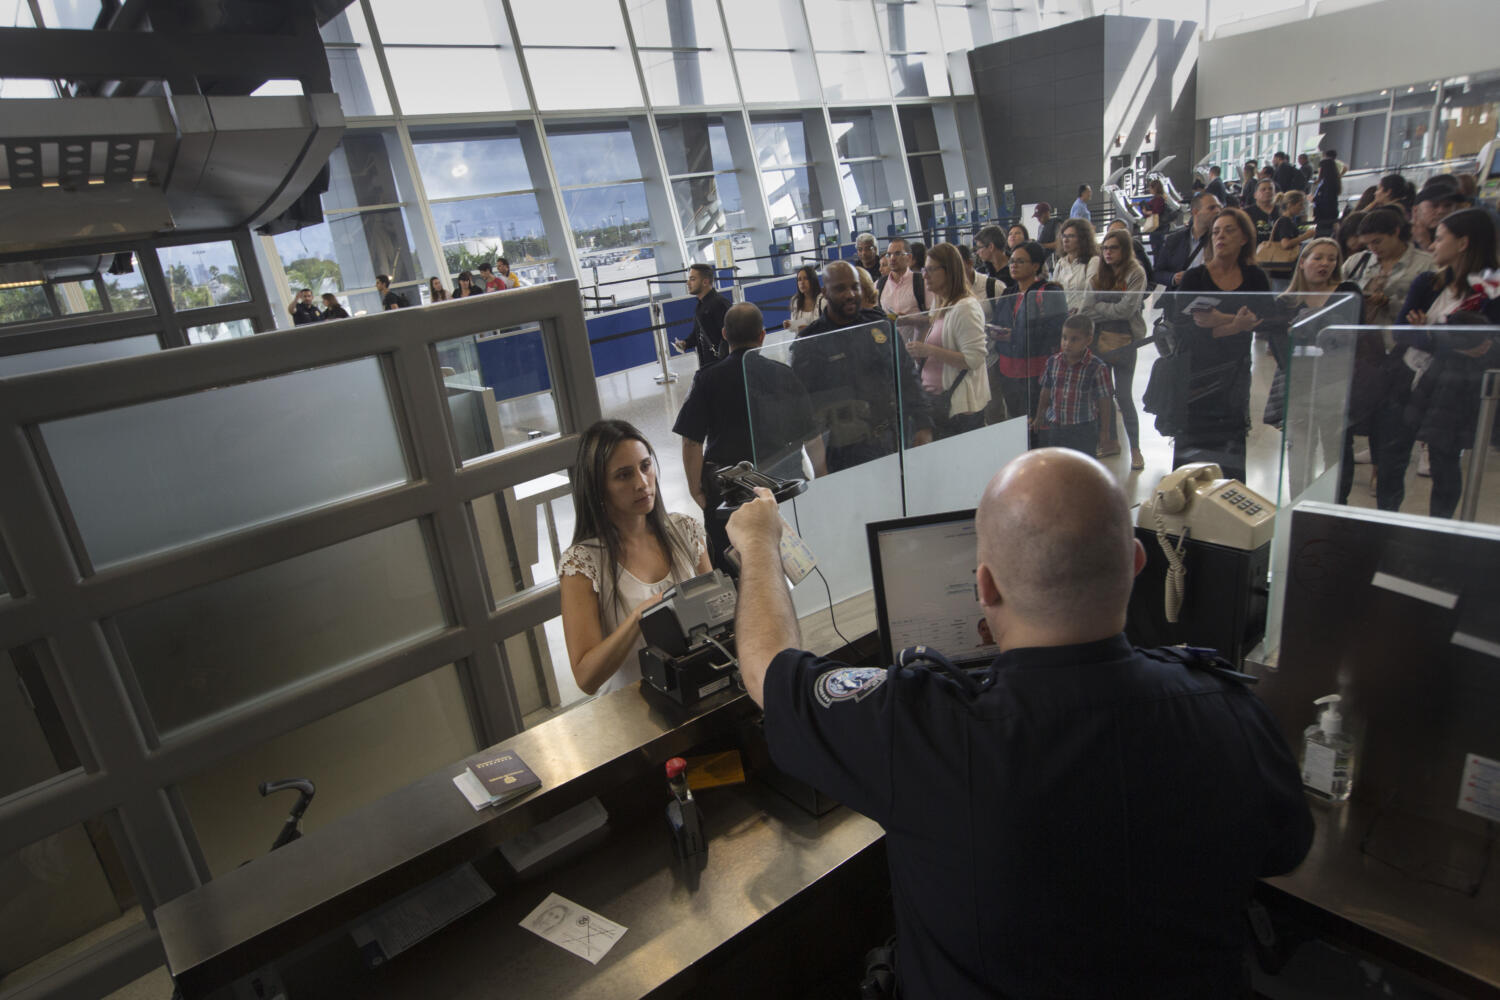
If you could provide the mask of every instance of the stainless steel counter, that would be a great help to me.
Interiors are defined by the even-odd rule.
[[[271,854],[259,858],[159,907],[155,916],[170,968],[188,998],[202,995],[308,943],[389,900],[483,854],[502,841],[604,791],[660,773],[662,762],[732,728],[758,710],[746,695],[722,695],[690,713],[669,716],[651,705],[635,687],[590,701],[507,741],[543,780],[542,788],[507,806],[475,812],[450,781],[465,765],[458,761]]]
[[[460,1000],[494,997],[496,983],[510,984],[518,996],[628,1000],[656,993],[687,994],[697,965],[815,884],[872,849],[881,855],[879,825],[842,807],[816,820],[767,788],[751,785],[707,791],[701,797],[711,839],[706,868],[692,877],[673,859],[666,827],[658,808],[570,865],[547,876],[507,888],[507,893],[380,970],[357,980],[355,993],[370,1000],[421,996],[430,1000]],[[596,967],[521,927],[518,922],[553,891],[627,927],[627,931]],[[877,862],[874,877],[883,882],[887,869]]]
[[[1466,997],[1500,996],[1500,889],[1496,871],[1490,870],[1475,896],[1426,882],[1361,852],[1360,845],[1376,814],[1374,805],[1353,800],[1341,808],[1313,807],[1318,831],[1308,858],[1292,874],[1265,880],[1265,884],[1347,924],[1356,943]]]

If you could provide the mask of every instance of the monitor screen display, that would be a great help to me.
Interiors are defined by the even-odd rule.
[[[933,648],[959,664],[987,663],[998,651],[990,636],[975,592],[976,542],[973,509],[872,523],[867,526],[877,618],[884,658],[889,662],[901,649],[920,644]]]

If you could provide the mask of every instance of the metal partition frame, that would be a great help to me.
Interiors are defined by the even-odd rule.
[[[43,672],[84,766],[0,801],[0,857],[84,819],[110,814],[148,921],[154,907],[209,878],[190,823],[174,801],[173,786],[219,761],[451,663],[458,669],[481,745],[500,741],[523,729],[516,696],[499,648],[504,640],[559,614],[558,584],[541,585],[494,606],[469,501],[572,466],[581,432],[600,417],[600,409],[576,282],[560,281],[508,292],[131,358],[0,380],[0,523],[13,597],[0,599],[0,649],[33,643],[43,652]],[[40,445],[39,423],[369,357],[381,360],[412,477],[406,483],[93,572],[81,563],[61,493]],[[208,719],[162,742],[133,703],[127,679],[110,648],[104,621],[120,611],[413,519],[427,523],[434,569],[452,624],[428,638],[311,678]],[[462,464],[447,409],[435,343],[528,322],[539,322],[558,407],[561,435]],[[154,931],[140,927],[108,940],[60,975],[26,990],[52,996],[154,956],[146,970],[161,960]]]

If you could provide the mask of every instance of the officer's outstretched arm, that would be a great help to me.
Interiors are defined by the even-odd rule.
[[[740,507],[728,521],[727,532],[731,542],[740,555],[741,569],[736,619],[736,643],[742,676],[747,692],[757,704],[764,706],[763,683],[770,662],[783,649],[801,647],[800,631],[780,560],[779,546],[782,524],[777,505],[769,489],[756,488],[757,499]]]

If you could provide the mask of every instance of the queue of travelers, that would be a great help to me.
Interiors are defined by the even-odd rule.
[[[736,640],[747,693],[764,708],[767,739],[777,765],[886,825],[898,918],[899,978],[929,990],[1001,990],[1018,995],[1107,995],[1126,961],[1136,986],[1158,995],[1232,995],[1243,969],[1244,908],[1254,878],[1292,870],[1308,851],[1313,825],[1279,727],[1253,696],[1151,651],[1131,651],[1120,635],[1131,578],[1145,563],[1116,474],[1098,462],[1129,448],[1132,470],[1144,466],[1135,400],[1136,348],[1146,340],[1150,278],[1128,224],[1097,236],[1088,218],[1068,218],[1057,227],[1055,256],[1028,232],[981,227],[971,247],[936,242],[917,270],[906,237],[859,242],[859,258],[798,269],[784,362],[764,356],[765,316],[749,301],[695,319],[695,334],[720,337],[727,350],[700,365],[675,424],[696,513],[665,513],[655,449],[634,426],[605,420],[586,430],[573,477],[576,534],[559,567],[563,628],[575,680],[585,692],[616,690],[636,680],[641,616],[672,586],[714,565],[740,579]],[[1328,234],[1283,220],[1299,202],[1246,164],[1264,220],[1204,189],[1193,200],[1190,223],[1165,239],[1155,272],[1176,294],[1163,306],[1158,337],[1184,352],[1191,393],[1173,430],[1173,465],[1210,460],[1229,477],[1245,479],[1253,339],[1264,338],[1284,384],[1294,345],[1308,336],[1335,356],[1341,303],[1378,330],[1357,335],[1347,413],[1307,434],[1351,475],[1357,434],[1370,438],[1382,508],[1396,510],[1415,443],[1427,445],[1433,478],[1431,514],[1451,517],[1463,484],[1459,453],[1474,438],[1479,375],[1500,364],[1500,345],[1484,325],[1500,325],[1500,267],[1493,220],[1441,177],[1414,191],[1400,179],[1381,183],[1368,211],[1335,218]],[[781,521],[769,492],[733,512],[721,508],[714,471],[746,459],[775,476],[822,476],[1004,419],[1023,417],[1035,449],[998,472],[978,504],[976,595],[1001,654],[977,696],[995,711],[953,713],[954,692],[924,671],[875,669],[845,707],[817,701],[820,682],[849,666],[804,652],[778,558]],[[1092,745],[1089,726],[1079,732],[1075,702],[1108,718],[1104,736],[1165,749],[1132,787],[1139,797],[1098,812],[1108,793],[1095,747],[1059,764],[1058,786],[1013,763],[1027,746]],[[1056,891],[1100,823],[1162,854],[1145,891],[1122,894],[1117,912],[1103,914],[1085,876]],[[1216,807],[1167,819],[1176,792],[1165,771],[1208,762],[1238,776],[1211,783]],[[994,839],[982,852],[913,815],[979,814]],[[1042,800],[1071,817],[1040,844],[1015,807]],[[952,922],[1026,944],[995,959],[991,945],[960,946],[943,930]],[[1069,934],[1093,919],[1108,923],[1098,963],[1079,962]],[[1257,248],[1292,241],[1286,289],[1276,296]],[[1114,701],[1076,666],[1108,663],[1134,678]],[[1119,931],[1143,904],[1159,911],[1138,930]],[[1180,754],[1181,739],[1218,741],[1211,753]],[[1424,205],[1425,250],[1405,205]],[[1199,962],[1183,963],[1174,937],[1194,940]],[[1289,426],[1301,416],[1267,407],[1264,422]],[[1035,875],[1037,852],[1069,860]],[[1323,157],[1312,179],[1336,171],[1336,157]],[[1224,825],[1219,835],[1188,828],[1198,821]],[[1141,706],[1182,705],[1147,719]],[[1057,711],[1013,713],[1044,701]],[[1255,843],[1243,839],[1253,814]]]

